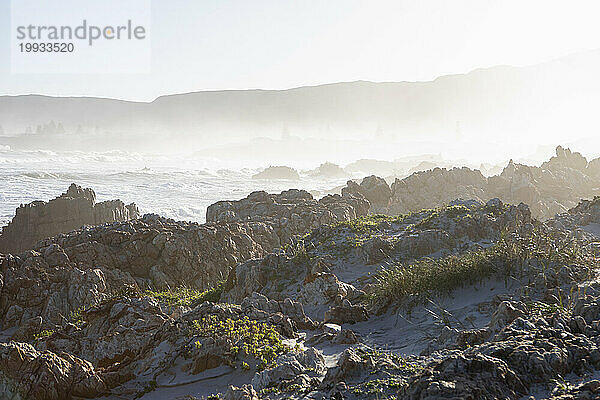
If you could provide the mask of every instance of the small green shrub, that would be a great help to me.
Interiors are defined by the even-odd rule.
[[[195,336],[217,338],[221,340],[225,340],[232,344],[231,350],[234,356],[250,356],[257,360],[258,368],[264,369],[272,365],[276,358],[280,355],[290,350],[282,341],[279,334],[272,325],[251,320],[246,316],[240,319],[232,319],[228,318],[224,320],[219,319],[217,315],[210,315],[201,319],[193,321],[190,333]]]
[[[404,386],[404,382],[397,378],[389,377],[391,378],[380,379],[376,379],[368,381],[364,383],[365,392],[368,394],[373,394],[380,393],[387,389],[399,389]]]
[[[413,373],[417,372],[423,368],[408,360],[404,357],[395,353],[378,349],[363,348],[357,350],[360,358],[364,360],[370,361],[387,358],[391,359],[397,367],[398,370],[405,372]]]
[[[54,332],[54,330],[43,330],[37,334],[34,335],[34,339],[35,341],[39,340],[43,338],[52,336]]]
[[[269,387],[261,389],[259,392],[261,395],[276,394],[280,392],[280,391],[277,387],[273,386],[271,387]]]
[[[73,311],[70,312],[68,321],[73,324],[79,327],[81,327],[85,322],[83,318],[83,314],[87,311],[89,307],[82,306]]]
[[[362,348],[357,350],[359,357],[370,364],[369,371],[370,378],[366,381],[349,387],[350,391],[360,398],[371,399],[397,399],[399,393],[406,384],[406,377],[413,375],[423,369],[421,365],[400,355],[379,349]]]

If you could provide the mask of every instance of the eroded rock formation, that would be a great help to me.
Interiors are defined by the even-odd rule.
[[[370,211],[374,213],[387,211],[390,204],[392,193],[388,185],[385,180],[373,175],[364,178],[359,185],[353,181],[348,181],[347,186],[342,189],[342,195],[350,195],[357,196],[358,194],[366,198],[370,202],[371,206]]]
[[[219,221],[203,224],[179,222],[149,214],[138,219],[84,228],[40,241],[35,248],[19,255],[0,255],[2,291],[0,296],[1,320],[3,328],[25,325],[28,321],[41,316],[44,324],[60,324],[75,310],[95,304],[117,292],[128,290],[140,291],[150,287],[161,290],[183,286],[204,290],[226,277],[230,269],[240,262],[263,256],[289,242],[292,236],[304,233],[318,225],[340,221],[348,221],[366,213],[368,201],[354,197],[328,196],[317,203],[308,192],[291,190],[275,196],[257,192],[238,202],[221,202],[209,207],[209,220]],[[226,215],[229,221],[224,221],[217,215]]]
[[[439,207],[456,199],[472,199],[484,202],[490,199],[485,195],[486,179],[479,171],[464,167],[448,170],[441,168],[436,168],[430,171],[418,172],[402,180],[397,179],[391,186],[391,201],[388,212],[395,214],[406,213],[423,209]]]
[[[282,243],[289,241],[293,235],[301,234],[322,225],[340,221],[348,221],[366,214],[369,208],[369,203],[361,196],[345,195],[347,196],[330,195],[316,201],[311,194],[303,190],[291,189],[278,194],[269,194],[263,191],[254,192],[245,198],[237,201],[220,201],[208,207],[206,216],[207,222],[228,222],[253,221],[266,223],[273,228]]]
[[[547,219],[558,213],[563,213],[576,205],[581,198],[589,198],[600,194],[600,158],[589,162],[580,154],[558,146],[556,150],[556,155],[539,167],[523,165],[510,161],[501,174],[487,178],[478,171],[464,167],[451,169],[439,168],[415,173],[403,179],[397,179],[389,188],[383,179],[371,176],[364,178],[360,185],[350,181],[346,187],[342,189],[342,193],[360,193],[370,201],[372,205],[370,212],[394,215],[412,212],[427,208],[437,208],[456,199],[472,199],[484,202],[492,198],[498,198],[505,202],[513,204],[526,203],[536,218]]]
[[[85,225],[98,225],[118,221],[125,221],[139,217],[139,212],[135,204],[125,205],[121,200],[113,200],[96,203],[96,196],[93,190],[88,188],[83,188],[72,183],[66,192],[54,199],[47,202],[43,201],[35,201],[17,208],[15,217],[8,225],[3,228],[0,237],[0,252],[11,253],[18,253],[30,249],[40,240],[77,229]]]
[[[3,286],[0,300],[3,327],[20,326],[33,317],[42,316],[44,323],[58,324],[79,308],[94,304],[114,293],[130,289],[137,291],[150,287],[160,289],[183,286],[201,289],[208,287],[227,275],[229,269],[238,262],[263,255],[282,244],[272,228],[262,223],[200,224],[177,222],[151,215],[147,215],[140,219],[87,228],[41,241],[40,247],[17,256],[9,255],[0,256],[0,262]]]
[[[2,383],[0,390],[0,397],[4,399],[22,399],[53,400],[79,398],[93,398],[109,394],[109,388],[101,376],[89,362],[65,353],[59,355],[49,351],[39,352],[30,344],[12,342],[8,343],[0,343],[0,379]]]

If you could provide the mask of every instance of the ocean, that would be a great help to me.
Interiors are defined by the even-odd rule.
[[[273,180],[251,179],[262,167],[249,167],[199,157],[133,153],[124,151],[101,152],[56,152],[43,150],[33,151],[12,150],[8,148],[0,148],[0,223],[2,227],[11,220],[18,205],[37,200],[50,200],[65,192],[71,183],[91,188],[96,192],[97,201],[120,199],[126,203],[135,202],[142,213],[154,213],[177,220],[205,222],[206,208],[215,201],[240,199],[257,190],[264,190],[270,193],[277,193],[291,188],[306,189],[318,198],[345,184],[348,178],[328,179],[312,176],[306,172],[300,172],[301,180]]]

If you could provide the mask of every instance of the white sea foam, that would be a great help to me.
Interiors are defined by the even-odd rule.
[[[84,152],[21,151],[2,149],[0,153],[0,224],[5,225],[14,215],[17,206],[36,200],[48,200],[62,194],[72,182],[95,189],[98,201],[121,198],[125,203],[135,202],[143,213],[156,213],[173,219],[204,222],[207,206],[219,200],[232,200],[242,198],[256,190],[265,190],[269,192],[278,192],[291,188],[306,189],[315,194],[323,194],[332,188],[344,184],[346,179],[326,180],[305,175],[298,181],[276,180],[272,181],[256,180],[250,178],[259,170],[254,168],[241,168],[233,164],[216,163],[212,160],[190,157],[180,157],[131,153],[121,151],[104,153]]]

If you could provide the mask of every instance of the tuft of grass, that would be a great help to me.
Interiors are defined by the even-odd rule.
[[[295,265],[302,265],[310,262],[314,259],[310,254],[309,250],[313,247],[308,239],[310,234],[307,234],[300,237],[296,237],[292,238],[291,242],[284,245],[281,248],[283,252],[287,257],[291,258]]]
[[[597,265],[597,259],[586,254],[584,247],[579,244],[546,234],[538,234],[528,238],[509,238],[507,234],[503,234],[500,240],[492,247],[459,255],[453,255],[438,259],[424,258],[412,264],[397,264],[378,273],[375,277],[375,283],[370,292],[370,299],[376,304],[385,305],[395,302],[399,302],[407,298],[424,297],[429,294],[447,294],[457,288],[472,284],[493,276],[498,276],[505,279],[518,273],[526,273],[526,269],[537,266],[541,272],[546,273],[566,265]]]
[[[557,294],[552,294],[550,297],[553,303],[548,303],[540,301],[535,301],[524,304],[530,313],[548,316],[557,313],[567,316],[571,316],[575,306],[576,300],[582,296],[585,296],[585,291],[582,292],[578,286],[577,292],[574,291],[574,287],[572,285],[568,294],[564,293],[559,287]]]
[[[297,245],[293,251],[293,254],[292,258],[294,263],[298,265],[302,265],[307,263],[310,262],[311,258],[307,251],[306,247],[303,242],[302,244],[297,244]]]
[[[376,300],[388,299],[397,301],[411,295],[416,295],[434,292],[447,293],[460,286],[478,281],[489,276],[496,270],[497,266],[507,260],[493,251],[484,251],[467,253],[461,256],[451,256],[440,259],[421,259],[410,265],[401,264],[382,271],[375,278],[376,283],[373,294]]]
[[[222,281],[208,290],[202,291],[195,289],[183,287],[161,291],[156,291],[148,290],[143,293],[146,296],[154,298],[160,302],[164,303],[171,307],[182,306],[191,307],[200,304],[205,301],[218,302],[222,293],[224,281]]]

